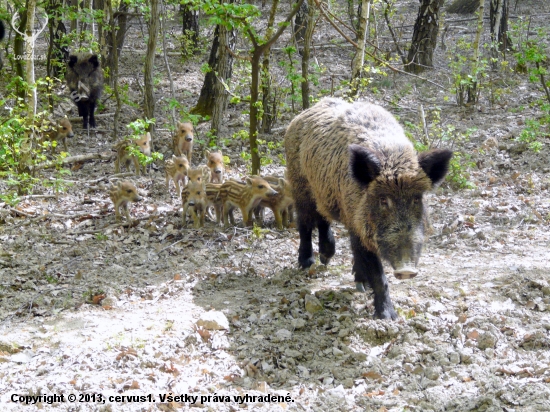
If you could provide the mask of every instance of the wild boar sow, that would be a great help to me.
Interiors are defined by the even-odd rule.
[[[418,272],[416,268],[422,248],[425,216],[423,194],[441,182],[447,173],[452,151],[436,149],[417,155],[402,128],[391,114],[381,107],[363,102],[347,103],[339,99],[326,98],[296,117],[288,127],[285,137],[288,178],[292,187],[298,219],[300,239],[298,262],[305,269],[314,263],[312,244],[312,230],[317,226],[319,233],[319,251],[321,263],[327,264],[335,252],[335,243],[330,226],[332,220],[341,221],[349,230],[353,260],[353,271],[357,289],[363,291],[369,285],[374,291],[375,318],[393,319],[397,317],[389,293],[388,283],[383,271],[382,258],[391,264],[398,279],[413,278]]]
[[[71,93],[71,99],[77,104],[79,116],[83,117],[83,128],[88,130],[88,126],[92,128],[96,127],[95,116],[95,110],[97,103],[101,96],[103,89],[104,74],[99,62],[98,56],[90,54],[76,54],[69,56],[69,60],[67,66],[66,81]]]

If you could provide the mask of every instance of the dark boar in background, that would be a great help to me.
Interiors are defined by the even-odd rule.
[[[391,264],[398,279],[413,278],[418,272],[416,268],[422,247],[425,217],[423,194],[442,181],[447,173],[452,151],[437,149],[417,155],[411,143],[394,117],[382,107],[363,102],[348,103],[338,99],[326,98],[294,118],[286,131],[285,140],[288,174],[297,210],[300,241],[298,262],[305,269],[314,263],[312,244],[312,230],[317,226],[319,233],[319,251],[321,263],[327,264],[335,252],[335,243],[330,226],[332,220],[341,221],[349,231],[353,256],[353,270],[357,289],[363,292],[368,285],[374,290],[375,318],[393,319],[397,317],[389,293],[388,283],[383,270],[381,259],[385,259]]]
[[[83,128],[88,130],[88,126],[95,129],[96,125],[94,114],[97,102],[101,95],[103,88],[104,76],[97,55],[91,54],[74,54],[69,56],[69,60],[67,66],[66,81],[71,93],[71,98],[77,106],[79,114],[83,119]]]

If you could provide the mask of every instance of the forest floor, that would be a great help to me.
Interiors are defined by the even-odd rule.
[[[475,189],[455,190],[447,184],[425,197],[434,231],[426,237],[418,278],[401,282],[389,274],[390,294],[400,316],[396,321],[373,320],[372,296],[355,292],[346,228],[334,224],[337,253],[328,266],[317,265],[308,271],[297,270],[298,233],[293,228],[281,232],[270,226],[259,232],[237,227],[223,230],[210,222],[201,230],[181,227],[180,204],[172,188],[166,193],[162,163],[155,165],[148,176],[132,177],[145,201],[131,205],[131,214],[139,223],[129,228],[116,224],[108,192],[109,182],[113,182],[113,161],[93,161],[72,168],[72,186],[57,196],[47,190],[24,199],[17,207],[0,206],[0,405],[8,411],[91,411],[206,410],[211,411],[550,411],[550,150],[547,138],[538,154],[516,140],[527,119],[537,116],[536,108],[528,107],[542,92],[510,74],[517,87],[498,106],[483,103],[464,109],[446,100],[426,83],[395,74],[384,96],[362,96],[389,107],[403,121],[418,123],[418,107],[423,101],[427,112],[439,107],[441,126],[453,125],[460,134],[472,129],[469,138],[455,143],[454,152],[471,155],[469,178]],[[68,142],[71,155],[110,151],[113,143],[104,117],[89,138],[76,124],[77,137]],[[332,70],[319,79],[324,86],[348,72],[349,50],[327,47],[315,55]],[[202,84],[200,62],[188,65],[176,82],[182,102],[192,107]],[[63,402],[28,405],[11,401],[13,396],[64,395]],[[232,160],[227,174],[236,178],[245,172],[237,146],[223,148]],[[243,129],[241,107],[229,106],[228,132]],[[161,128],[154,149],[171,156],[169,130]],[[150,396],[139,403],[109,396]],[[528,2],[520,2],[516,14],[531,14]],[[125,47],[136,50],[141,47],[137,36]],[[279,125],[284,127],[293,116],[285,113]],[[401,95],[397,107],[387,104],[395,95]],[[282,173],[282,167],[272,165],[267,173]],[[436,70],[426,76],[441,82]],[[105,113],[115,110],[112,102],[108,102]],[[405,96],[398,94],[407,86],[410,92]],[[69,394],[76,394],[76,402],[68,401]],[[182,398],[162,398],[169,393]],[[166,91],[167,80],[158,86]],[[131,122],[133,113],[124,113]]]

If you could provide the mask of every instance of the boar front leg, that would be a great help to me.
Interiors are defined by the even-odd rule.
[[[363,246],[359,237],[350,233],[351,246],[354,260],[353,267],[353,271],[357,288],[360,291],[365,291],[365,287],[367,283],[374,293],[375,318],[384,319],[391,319],[393,320],[397,318],[397,314],[394,309],[389,293],[389,287],[387,279],[384,273],[382,263],[379,257],[374,253],[369,251]]]
[[[90,101],[88,102],[89,118],[89,124],[91,128],[96,128],[95,115],[94,111],[95,113],[96,102],[94,101]]]

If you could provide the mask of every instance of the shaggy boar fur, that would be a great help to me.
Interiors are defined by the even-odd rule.
[[[369,285],[374,291],[375,317],[396,319],[397,315],[390,298],[388,284],[382,268],[381,257],[393,266],[395,276],[401,279],[414,277],[423,239],[425,214],[422,202],[423,194],[442,181],[446,173],[452,153],[447,150],[432,150],[417,156],[411,143],[394,117],[381,107],[363,102],[347,103],[339,99],[326,98],[296,117],[288,127],[285,137],[288,178],[291,184],[298,217],[298,229],[300,234],[299,265],[305,269],[314,263],[312,244],[312,231],[316,226],[319,231],[319,251],[321,263],[327,264],[335,252],[335,243],[330,226],[331,220],[341,221],[349,231],[354,260],[353,270],[358,291]]]
[[[103,90],[104,75],[97,56],[92,54],[74,54],[69,56],[69,60],[67,66],[66,81],[71,93],[71,98],[77,106],[79,114],[83,119],[83,128],[88,130],[88,125],[92,128],[96,127],[94,114],[97,102],[99,99]]]

